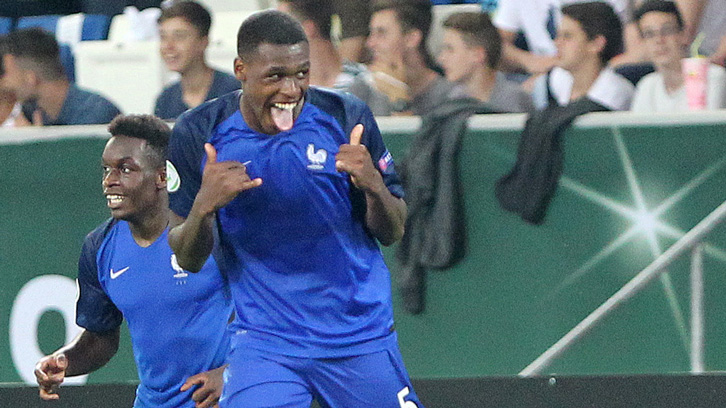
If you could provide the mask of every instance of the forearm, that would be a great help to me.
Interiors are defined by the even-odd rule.
[[[205,211],[201,211],[195,203],[186,219],[178,218],[176,225],[169,231],[169,244],[173,251],[176,255],[179,266],[188,271],[193,272],[198,272],[202,267],[210,255],[214,245],[213,228],[213,221],[214,217],[212,212]]]
[[[365,195],[367,208],[366,213],[366,223],[368,228],[377,239],[385,246],[391,245],[403,237],[407,211],[405,202],[401,199],[392,195],[386,186],[381,182],[381,187],[371,191],[366,191]]]
[[[700,23],[706,4],[706,0],[675,0],[675,2],[683,19],[687,36],[688,42],[692,42],[696,37]]]
[[[526,58],[527,60],[527,52],[518,48],[512,44],[504,43],[502,46],[502,69],[506,71],[527,71]]]
[[[94,371],[103,366],[114,356],[118,349],[119,339],[119,328],[106,333],[95,333],[85,330],[80,333],[72,342],[53,353],[55,355],[64,354],[68,363],[66,371],[66,377],[75,376],[87,374]]]

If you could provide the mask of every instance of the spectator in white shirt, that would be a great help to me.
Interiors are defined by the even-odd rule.
[[[681,61],[687,54],[689,38],[682,17],[675,3],[662,0],[648,0],[636,11],[635,17],[647,54],[654,64],[656,71],[643,77],[637,84],[632,110],[638,112],[670,112],[687,111],[688,107]],[[718,109],[726,107],[726,70],[716,64],[710,64],[707,77],[708,83],[706,109]]]

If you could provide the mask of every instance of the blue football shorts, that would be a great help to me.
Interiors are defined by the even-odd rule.
[[[423,408],[411,384],[396,343],[392,342],[386,349],[368,354],[339,358],[313,358],[293,357],[267,351],[262,351],[242,346],[233,348],[228,360],[229,364],[224,374],[224,388],[219,404],[220,408],[271,408],[275,407],[298,408],[309,408],[314,397],[322,408]]]

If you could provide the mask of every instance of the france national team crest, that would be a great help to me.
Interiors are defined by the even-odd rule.
[[[321,170],[324,168],[324,164],[327,158],[327,153],[324,149],[320,149],[316,151],[314,146],[312,143],[307,146],[307,157],[310,163],[308,164],[307,168],[311,170]]]
[[[391,154],[387,149],[377,163],[381,171],[386,171],[391,164],[393,164],[393,159]]]
[[[188,273],[181,268],[177,261],[176,255],[172,253],[171,258],[171,265],[175,273],[172,278],[175,278],[175,283],[179,285],[186,284],[186,278],[188,277]]]

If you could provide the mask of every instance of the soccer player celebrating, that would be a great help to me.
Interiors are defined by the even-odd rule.
[[[217,239],[223,255],[217,259],[228,276],[237,315],[220,407],[308,407],[314,397],[324,407],[421,408],[402,361],[393,324],[389,274],[376,240],[387,246],[402,237],[407,208],[390,153],[386,149],[373,116],[366,105],[350,94],[309,86],[309,46],[302,27],[293,17],[273,9],[254,14],[242,23],[238,33],[238,55],[233,66],[243,89],[206,103],[179,116],[170,143],[170,159],[180,176],[180,189],[170,196],[170,207],[180,218],[168,238],[184,269],[197,270],[208,257]]]
[[[208,259],[197,274],[189,274],[179,266],[167,240],[169,217],[166,166],[166,156],[170,129],[162,120],[149,115],[131,115],[116,117],[109,126],[111,137],[103,152],[103,189],[112,217],[86,236],[79,262],[78,284],[80,293],[77,303],[77,324],[85,329],[72,342],[39,361],[35,371],[42,399],[58,399],[56,390],[65,377],[85,374],[104,366],[117,351],[119,340],[119,327],[124,316],[128,321],[140,381],[134,407],[176,408],[211,407],[216,403],[221,393],[223,364],[229,349],[228,320],[233,310],[224,289],[226,285],[212,257]]]

